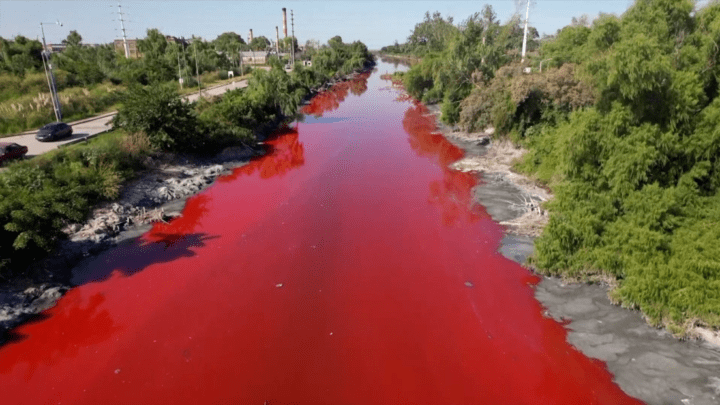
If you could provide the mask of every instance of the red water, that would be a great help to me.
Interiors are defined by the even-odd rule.
[[[602,363],[586,358],[567,343],[565,327],[543,316],[543,309],[533,296],[532,284],[539,280],[521,267],[496,253],[503,230],[470,200],[476,176],[450,170],[447,166],[463,154],[435,132],[434,119],[422,105],[400,99],[376,73],[339,86],[317,97],[307,109],[307,119],[268,142],[272,152],[223,178],[208,190],[188,201],[182,217],[168,224],[158,224],[140,240],[102,255],[77,272],[77,280],[94,280],[72,290],[40,320],[17,329],[18,340],[0,349],[0,402],[7,404],[582,404],[638,403],[621,393]]]

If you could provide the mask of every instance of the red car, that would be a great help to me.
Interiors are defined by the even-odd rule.
[[[6,161],[13,159],[21,159],[28,151],[27,146],[23,146],[16,143],[0,142],[0,164]]]

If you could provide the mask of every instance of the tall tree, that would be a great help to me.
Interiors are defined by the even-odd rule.
[[[270,42],[266,37],[262,36],[258,36],[253,38],[249,45],[252,50],[255,51],[265,50],[269,47],[270,43]]]
[[[66,39],[62,40],[63,41],[61,42],[69,47],[75,47],[80,46],[82,41],[82,36],[75,30],[71,30]]]

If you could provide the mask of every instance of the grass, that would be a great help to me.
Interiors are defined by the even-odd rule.
[[[20,132],[36,128],[55,120],[50,94],[46,92],[36,92],[23,95],[0,102],[0,137],[10,136]],[[124,87],[105,82],[88,88],[72,87],[59,91],[59,97],[64,121],[72,121],[111,111],[117,108],[119,97]]]
[[[43,73],[29,73],[23,78],[7,74],[0,75],[0,134],[0,138],[16,135],[21,132],[35,129],[55,120],[52,103],[46,79]],[[126,88],[121,85],[114,85],[108,81],[85,88],[70,86],[67,73],[62,71],[56,71],[60,102],[63,115],[63,121],[67,122],[86,118],[116,110],[119,106],[118,102],[120,94]],[[200,78],[203,88],[230,83],[248,78],[250,74],[222,80],[218,71],[203,73]],[[178,83],[178,91],[182,95],[198,92],[198,86],[184,86],[181,90]]]

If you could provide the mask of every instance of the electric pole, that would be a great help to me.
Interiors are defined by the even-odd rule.
[[[123,40],[124,49],[125,57],[129,59],[129,47],[127,42],[126,31],[124,27],[124,21],[123,17],[124,13],[122,13],[121,9],[121,5],[119,1],[118,3],[118,12],[121,28]]]
[[[200,79],[199,74],[198,62],[197,51],[197,47],[196,42],[197,44],[197,39],[194,39],[193,42],[195,54],[196,74],[196,76],[199,88],[199,96],[202,97],[202,91]]]
[[[183,86],[183,79],[180,62],[180,47],[182,46],[181,44],[177,44],[178,46],[177,50],[178,58],[178,71],[180,87],[182,90]]]
[[[524,63],[524,61],[526,53],[527,37],[528,31],[528,24],[529,12],[530,0],[527,0],[526,13],[526,17],[524,27],[524,32],[522,48],[521,59],[521,63]]]
[[[55,24],[62,26],[61,22],[57,21],[54,23],[41,23],[40,22],[43,42],[43,50],[41,54],[43,60],[46,76],[51,94],[51,98],[53,105],[54,112],[57,122],[61,121],[62,117],[62,113],[56,86],[55,78],[52,69],[52,65],[50,61],[50,57],[46,43],[43,24]],[[47,60],[47,67],[45,64]]]
[[[293,68],[294,68],[295,58],[295,51],[294,47],[295,43],[294,26],[294,14],[292,9],[291,11],[291,27],[292,37],[291,37],[292,63]]]

